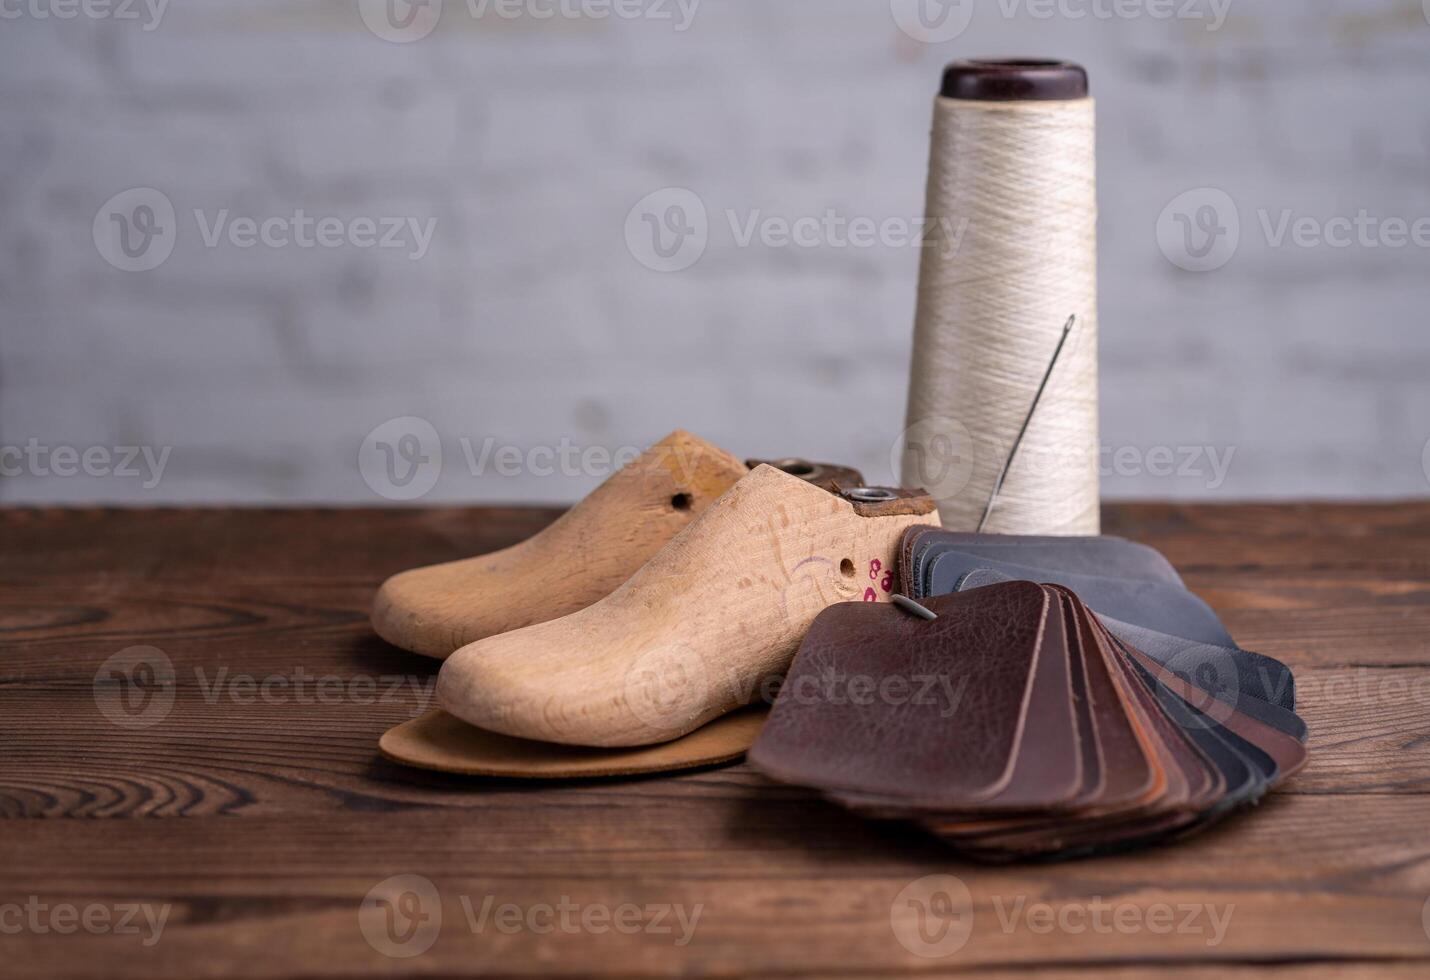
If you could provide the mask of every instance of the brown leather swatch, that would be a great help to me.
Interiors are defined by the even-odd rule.
[[[750,751],[750,762],[774,778],[830,790],[902,795],[912,786],[934,787],[956,798],[987,799],[1004,790],[1013,779],[1035,676],[1049,601],[1046,591],[1032,583],[1012,583],[992,594],[964,593],[929,600],[939,619],[929,623],[888,604],[845,603],[832,606],[815,618],[760,737]]]

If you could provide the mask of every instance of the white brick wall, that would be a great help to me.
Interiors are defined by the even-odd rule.
[[[1419,0],[1231,1],[1224,26],[1151,16],[1159,0],[1059,0],[1045,19],[1046,0],[979,0],[968,28],[951,42],[925,45],[899,32],[887,0],[700,0],[690,31],[652,20],[471,17],[466,2],[448,0],[435,33],[412,44],[387,43],[366,30],[355,3],[172,0],[155,29],[116,19],[36,17],[57,0],[27,0],[0,30],[0,447],[173,447],[157,487],[135,477],[44,474],[28,461],[0,481],[0,498],[13,501],[381,501],[357,468],[366,433],[394,416],[425,417],[438,428],[446,459],[429,501],[574,500],[601,476],[472,475],[460,443],[624,447],[683,425],[745,455],[795,454],[853,463],[883,482],[902,419],[917,259],[913,249],[736,248],[723,212],[913,218],[921,209],[931,99],[942,63],[956,56],[1035,53],[1072,57],[1089,66],[1100,111],[1103,440],[1108,447],[1210,446],[1235,452],[1225,479],[1110,474],[1107,497],[1422,496],[1430,491],[1423,454],[1430,435],[1430,253],[1425,249],[1269,247],[1257,215],[1430,217],[1430,18]],[[239,216],[409,217],[438,222],[431,248],[419,262],[399,250],[204,247],[192,211]],[[643,268],[625,247],[625,215],[643,195],[672,184],[696,191],[711,213],[711,245],[692,269],[666,274]],[[91,236],[95,214],[113,193],[138,185],[160,189],[177,209],[177,247],[157,270],[125,273],[105,263]],[[1236,256],[1215,272],[1185,273],[1162,256],[1154,230],[1160,212],[1180,192],[1204,185],[1227,191],[1242,221]]]

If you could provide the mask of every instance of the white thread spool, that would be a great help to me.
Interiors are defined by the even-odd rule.
[[[926,487],[936,498],[946,528],[975,530],[1070,315],[1078,319],[1050,377],[984,531],[1023,534],[1098,534],[1099,528],[1094,110],[1083,68],[1064,62],[968,61],[949,65],[935,106],[926,211],[932,229],[921,263],[911,378],[901,470],[905,485]]]

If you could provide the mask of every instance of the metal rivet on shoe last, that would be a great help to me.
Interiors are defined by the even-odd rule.
[[[883,488],[857,487],[843,490],[842,495],[847,499],[858,502],[882,502],[897,499],[897,494],[891,490]]]

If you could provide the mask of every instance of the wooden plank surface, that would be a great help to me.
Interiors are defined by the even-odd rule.
[[[488,551],[532,533],[555,515],[539,509],[327,510],[0,510],[0,817],[0,975],[127,977],[708,973],[743,976],[1035,971],[1048,976],[1226,975],[1269,964],[1286,977],[1427,975],[1430,953],[1430,502],[1375,505],[1220,506],[1126,505],[1107,508],[1106,529],[1160,547],[1244,644],[1292,663],[1312,736],[1312,764],[1264,806],[1196,839],[1116,858],[995,869],[966,864],[903,825],[869,823],[798,790],[771,784],[742,766],[661,778],[559,785],[466,780],[406,769],[378,758],[376,736],[428,704],[435,664],[395,650],[370,635],[365,610],[378,581],[400,568]],[[147,728],[115,724],[111,698],[134,693],[95,679],[110,656],[137,644],[159,649],[167,672]],[[949,874],[968,890],[968,915],[944,879]],[[391,911],[363,899],[389,891],[400,901]]]

